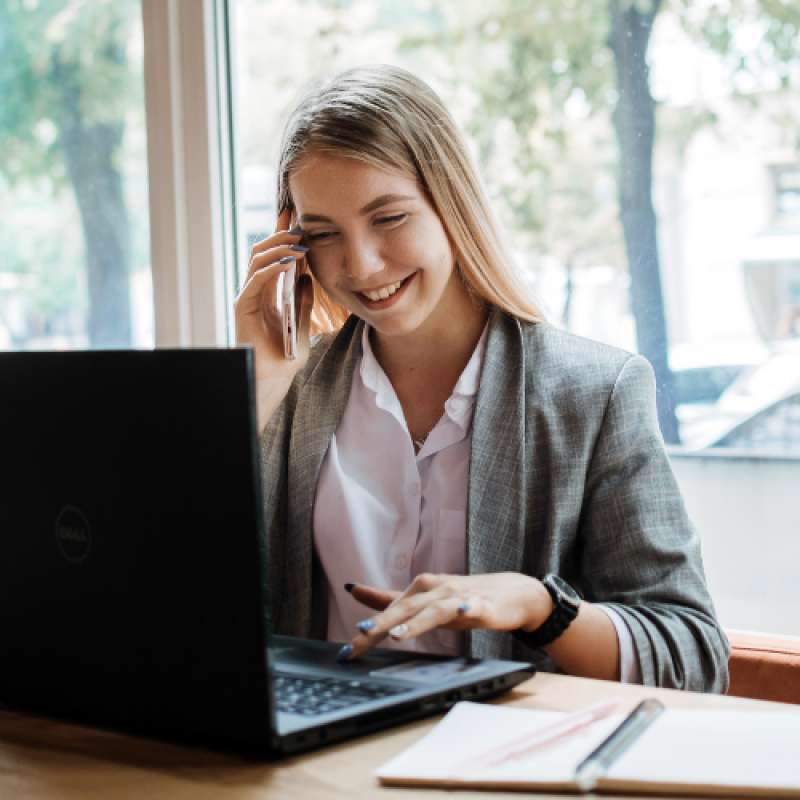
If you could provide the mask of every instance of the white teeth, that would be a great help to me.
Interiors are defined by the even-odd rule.
[[[402,280],[390,286],[374,291],[364,291],[363,294],[367,296],[370,300],[375,301],[388,298],[396,292],[402,285],[403,281]]]

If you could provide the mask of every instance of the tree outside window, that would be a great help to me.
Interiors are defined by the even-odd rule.
[[[143,95],[141,11],[139,0],[4,0],[0,5],[0,348],[123,347],[152,344],[152,293],[149,269],[149,225]]]

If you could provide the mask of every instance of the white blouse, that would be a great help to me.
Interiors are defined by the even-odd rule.
[[[369,326],[365,326],[362,342],[363,356],[357,361],[349,400],[321,466],[313,515],[314,541],[329,585],[327,639],[345,643],[358,633],[356,624],[374,613],[357,602],[343,587],[350,582],[403,591],[422,572],[466,575],[467,510],[473,410],[480,378],[487,333],[485,329],[472,356],[445,405],[445,412],[416,455],[397,394],[374,356],[369,341]],[[382,641],[382,647],[452,655],[464,654],[465,644],[462,632],[438,629],[404,642]],[[612,608],[598,605],[613,621],[620,645],[621,679],[625,682],[640,682],[639,666],[628,625]]]

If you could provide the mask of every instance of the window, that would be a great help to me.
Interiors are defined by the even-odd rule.
[[[143,79],[143,44],[140,0],[73,2],[62,0],[9,0],[0,5],[0,52],[4,61],[0,79],[0,349],[58,349],[153,346],[154,335]]]
[[[669,6],[654,15],[647,2],[612,15],[587,1],[573,5],[510,2],[475,4],[444,0],[406,3],[240,0],[235,5],[241,184],[240,259],[246,259],[250,244],[272,227],[276,147],[284,115],[302,86],[315,74],[369,61],[389,61],[413,69],[437,89],[468,134],[523,270],[555,323],[586,336],[645,354],[657,370],[661,427],[667,441],[694,450],[723,445],[721,398],[736,391],[735,374],[768,361],[775,341],[794,337],[798,286],[794,265],[800,257],[800,217],[793,211],[800,171],[793,135],[798,63],[795,50],[775,50],[776,43],[794,41],[794,11],[758,6],[726,16],[715,3],[702,12],[691,6]],[[273,55],[298,24],[304,29],[304,45],[276,60]],[[705,390],[709,373],[731,376],[712,396]],[[649,78],[650,96],[639,97],[634,82]],[[647,49],[649,65],[635,60],[636,48]],[[782,244],[785,251],[778,265],[773,251]],[[635,143],[642,137],[652,140],[643,150]],[[782,228],[774,231],[775,203]],[[778,268],[778,277],[760,273]]]
[[[800,438],[800,393],[794,393],[769,406],[735,428],[720,441],[719,446],[744,449],[779,454],[796,452]]]
[[[794,164],[775,168],[776,200],[776,210],[779,218],[788,220],[793,219],[795,224],[798,224],[797,220],[800,216],[800,165]]]
[[[238,259],[241,271],[252,243],[273,229],[276,150],[285,115],[310,77],[361,63],[388,62],[409,68],[437,89],[467,135],[522,271],[558,326],[648,356],[658,377],[660,424],[691,515],[703,535],[707,576],[724,626],[800,635],[800,592],[789,590],[800,554],[799,524],[790,489],[800,478],[797,396],[800,391],[800,159],[797,136],[800,93],[800,13],[793,3],[634,3],[431,0],[237,0],[230,5],[238,114],[233,138],[238,152]]]

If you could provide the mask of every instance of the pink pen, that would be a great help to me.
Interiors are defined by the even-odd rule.
[[[451,771],[451,777],[463,776],[467,771],[471,773],[529,755],[545,747],[556,743],[564,739],[613,713],[622,701],[622,698],[610,698],[585,706],[571,713],[554,723],[531,733],[508,741],[501,745],[458,764]]]

